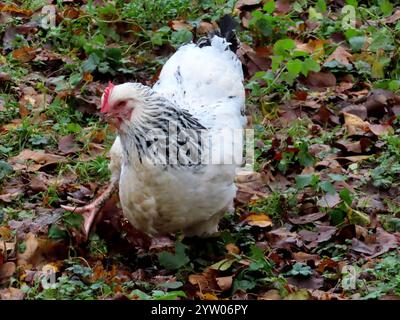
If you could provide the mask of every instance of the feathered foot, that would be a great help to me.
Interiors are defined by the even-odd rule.
[[[100,210],[116,189],[118,184],[117,181],[111,181],[107,187],[94,201],[89,204],[82,207],[77,207],[61,205],[61,207],[65,210],[77,213],[82,214],[84,218],[84,222],[82,230],[83,235],[85,240],[87,239],[96,217]]]

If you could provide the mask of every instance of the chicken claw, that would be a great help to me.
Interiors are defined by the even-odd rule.
[[[105,190],[92,202],[82,207],[78,207],[62,205],[61,206],[64,210],[80,214],[82,214],[84,221],[82,232],[85,240],[88,238],[91,228],[94,223],[96,217],[99,212],[102,208],[105,203],[115,191],[117,187],[117,181],[111,181]]]

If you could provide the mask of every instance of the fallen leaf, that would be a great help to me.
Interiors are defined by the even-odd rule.
[[[351,136],[352,135],[363,134],[369,129],[369,125],[371,125],[367,122],[362,120],[362,119],[355,115],[350,113],[343,112],[345,125],[349,135]]]
[[[313,276],[306,278],[302,277],[298,276],[300,277],[290,277],[286,278],[289,284],[290,284],[298,288],[313,289],[318,289],[322,288],[324,283],[324,279],[320,276]],[[288,300],[298,300],[298,298],[294,298],[294,295],[293,298]],[[287,300],[287,297],[284,299]]]
[[[14,262],[5,262],[4,264],[0,266],[0,283],[1,283],[8,280],[15,272],[16,270],[16,266]]]
[[[350,105],[348,106],[347,106],[341,110],[341,113],[347,113],[352,114],[358,117],[363,120],[364,120],[368,117],[368,113],[367,108],[363,105]]]
[[[21,48],[14,50],[12,53],[13,58],[21,62],[21,63],[25,63],[30,61],[34,59],[36,55],[36,50],[35,48],[27,47],[21,47]]]
[[[318,212],[316,213],[311,214],[295,217],[293,217],[289,218],[289,221],[294,224],[300,225],[302,224],[306,224],[320,219],[326,215],[326,212]]]
[[[52,164],[63,163],[67,161],[65,157],[57,155],[46,153],[43,151],[38,150],[36,151],[26,149],[22,151],[21,150],[20,154],[9,159],[9,163],[12,165],[14,170],[17,171],[25,170],[29,172],[34,172],[39,170],[42,168]]]
[[[260,294],[257,296],[257,300],[281,300],[282,298],[279,293],[279,290],[275,289],[272,289],[268,291]]]
[[[266,215],[262,214],[252,214],[254,215],[247,216],[245,220],[249,225],[263,228],[267,227],[272,226],[272,221],[270,217]]]
[[[369,255],[372,259],[382,254],[387,252],[391,249],[399,248],[399,241],[396,236],[387,232],[383,228],[378,227],[375,235],[373,235],[368,238],[363,242],[355,238],[352,239],[352,250]]]
[[[228,253],[235,254],[240,254],[240,250],[236,245],[232,243],[228,243],[226,246],[226,248],[228,252]]]
[[[337,193],[333,194],[327,194],[320,198],[317,203],[319,207],[320,206],[326,208],[332,208],[334,207],[342,201],[340,197]]]
[[[377,136],[382,136],[387,135],[394,134],[394,130],[392,126],[388,125],[374,124],[370,124],[369,126],[369,130],[374,134]]]
[[[233,277],[231,276],[226,276],[224,277],[220,277],[216,278],[216,281],[219,287],[222,291],[226,291],[230,289],[232,287]]]
[[[184,30],[189,30],[189,31],[193,29],[193,26],[183,21],[173,20],[175,21],[171,21],[168,23],[170,28],[175,31]]]
[[[19,289],[11,287],[8,288],[0,290],[0,300],[23,300],[25,295],[23,291]]]
[[[347,49],[342,46],[338,46],[335,50],[325,61],[325,63],[332,61],[336,61],[344,65],[348,65],[352,59],[352,54],[350,54],[347,50]]]
[[[78,151],[79,151],[79,147],[77,145],[75,141],[75,136],[71,134],[60,138],[58,142],[58,149],[61,153],[62,155],[66,155],[70,154],[75,153]]]

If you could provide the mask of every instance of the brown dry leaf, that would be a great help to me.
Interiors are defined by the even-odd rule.
[[[236,254],[240,254],[240,250],[236,245],[232,243],[228,243],[226,246],[226,248],[228,252],[229,253]]]
[[[298,41],[296,43],[296,50],[303,51],[308,52],[306,53],[312,54],[312,59],[317,60],[325,54],[324,46],[327,42],[326,40],[316,39],[317,40],[312,39],[307,42],[309,43],[302,43]]]
[[[60,138],[58,142],[58,149],[61,153],[62,155],[66,155],[74,153],[78,151],[79,151],[79,147],[77,145],[75,141],[75,136],[71,134]]]
[[[350,113],[343,112],[345,125],[348,133],[351,137],[351,135],[363,134],[369,129],[369,125],[371,125],[367,122],[362,120],[362,119],[355,115]]]
[[[231,276],[226,276],[224,277],[220,277],[216,278],[216,281],[219,287],[222,291],[226,291],[230,289],[232,287],[233,277]]]
[[[296,286],[297,288],[314,289],[319,289],[323,287],[324,282],[324,278],[320,276],[312,276],[308,278],[300,277],[290,277],[286,278],[289,284]]]
[[[213,24],[207,22],[201,21],[198,26],[196,32],[198,34],[207,34],[213,31],[215,28]]]
[[[204,293],[206,294],[200,294],[200,298],[203,300],[219,300],[217,296],[213,294],[209,293]]]
[[[353,58],[351,54],[347,51],[347,49],[341,46],[338,46],[334,52],[325,60],[325,63],[332,61],[336,61],[344,65],[348,65]]]
[[[322,90],[328,87],[334,87],[336,84],[336,78],[332,73],[328,71],[322,72],[318,72],[310,71],[307,76],[303,82],[311,89],[316,90]]]
[[[394,130],[392,126],[388,125],[374,124],[370,124],[369,126],[369,130],[374,134],[377,136],[382,136],[387,135],[394,134]]]
[[[276,3],[276,13],[281,14],[279,15],[287,14],[292,9],[292,5],[293,1],[289,0],[277,0]]]
[[[204,270],[202,274],[195,274],[189,275],[188,280],[192,285],[197,285],[200,291],[201,292],[211,292],[218,291],[219,287],[216,281],[216,276],[218,272],[209,268],[208,268]]]
[[[22,290],[15,288],[12,287],[8,288],[0,290],[0,300],[23,300],[25,295]]]
[[[18,198],[21,194],[21,192],[17,191],[18,192],[14,192],[3,194],[0,195],[0,200],[4,202],[9,203],[13,201],[14,199]]]
[[[326,212],[319,212],[311,214],[310,214],[297,217],[288,218],[290,219],[288,220],[294,224],[300,225],[303,224],[307,224],[309,223],[320,219],[326,215]]]
[[[26,248],[24,252],[22,253],[18,253],[17,258],[17,265],[25,265],[29,263],[29,262],[34,256],[38,251],[39,247],[39,243],[37,239],[33,233],[29,233],[26,235],[25,242]]]
[[[17,171],[25,170],[29,172],[33,172],[37,171],[42,168],[49,165],[59,163],[63,163],[67,161],[65,157],[53,154],[46,153],[38,150],[36,151],[25,149],[20,154],[9,159],[9,163],[12,165],[14,170]]]
[[[395,11],[395,13],[390,16],[385,18],[384,21],[385,23],[390,24],[394,23],[400,19],[400,11],[399,9]]]
[[[272,221],[270,217],[264,214],[252,214],[254,215],[247,216],[245,220],[249,225],[263,228],[268,227],[273,225]]]
[[[347,113],[355,115],[361,119],[364,120],[368,117],[368,113],[366,107],[363,105],[351,105],[347,106],[341,110],[341,113]]]
[[[8,5],[1,3],[0,6],[0,12],[6,12],[20,14],[24,15],[29,16],[32,14],[32,10],[26,9],[21,9],[14,5]]]
[[[4,264],[0,266],[0,283],[1,283],[8,280],[14,273],[16,270],[16,266],[14,262],[12,262],[8,261],[10,262],[5,262]]]
[[[318,206],[320,206],[326,208],[332,208],[334,207],[341,202],[341,198],[340,197],[337,193],[333,194],[327,194],[322,197],[323,198],[318,199],[318,203],[317,201]]]
[[[262,2],[260,1],[262,0],[238,0],[235,5],[235,6],[236,9],[240,9],[246,6],[251,6],[256,5]]]
[[[183,21],[175,20],[173,21],[171,21],[168,23],[170,28],[175,31],[184,30],[189,30],[189,31],[193,29],[193,26]]]
[[[279,293],[279,290],[275,289],[272,289],[268,291],[260,294],[257,296],[257,300],[281,300],[282,298]]]
[[[298,233],[288,231],[287,229],[283,227],[284,228],[279,228],[268,232],[267,231],[266,236],[269,241],[270,246],[274,248],[280,248],[291,249],[292,246],[301,247],[303,246],[303,242],[301,238]]]
[[[347,160],[353,162],[358,162],[369,159],[372,156],[370,155],[356,155],[358,156],[353,156],[339,157],[335,157],[335,159],[339,159]]]
[[[251,199],[254,200],[258,199],[263,198],[267,195],[266,192],[266,188],[265,184],[262,180],[262,177],[260,173],[257,173],[245,171],[240,171],[236,176],[236,185],[238,189],[236,196],[236,201],[243,203],[248,203]]]
[[[21,48],[14,50],[12,53],[13,58],[21,62],[21,63],[25,63],[30,61],[34,59],[36,55],[36,49],[31,47],[21,47]]]
[[[387,252],[392,249],[398,248],[399,244],[399,240],[393,234],[386,232],[383,228],[378,227],[376,233],[376,234],[370,236],[363,242],[355,238],[352,239],[352,250],[371,256],[372,259],[382,254]]]
[[[149,250],[160,251],[165,250],[169,248],[173,248],[174,246],[174,242],[168,237],[163,236],[160,236],[156,237],[152,237],[151,239],[151,243],[149,249]]]
[[[21,117],[25,117],[31,113],[30,109],[36,109],[35,111],[37,112],[42,110],[45,106],[46,101],[45,100],[45,95],[43,94],[38,94],[34,88],[28,86],[24,86],[20,88],[22,95],[19,101],[19,112]]]
[[[310,254],[303,252],[294,252],[293,255],[293,259],[298,262],[301,262],[306,263],[310,261],[313,261],[316,265],[321,259],[321,257],[317,254]]]

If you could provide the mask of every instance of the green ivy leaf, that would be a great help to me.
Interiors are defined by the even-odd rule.
[[[1,180],[11,173],[13,170],[12,166],[8,163],[2,160],[0,160],[0,180]]]
[[[306,58],[303,63],[303,67],[302,74],[305,76],[307,76],[308,72],[312,71],[317,72],[321,71],[320,70],[320,66],[317,62],[310,58]]]
[[[331,182],[327,181],[324,181],[319,183],[319,186],[321,189],[329,194],[334,195],[336,192],[336,190]]]
[[[275,11],[276,6],[275,1],[271,0],[269,1],[263,6],[263,10],[268,13],[271,14]]]
[[[94,72],[92,71],[96,70],[97,66],[100,62],[100,59],[96,53],[91,53],[93,54],[90,54],[88,59],[83,62],[82,67],[83,71],[86,72]]]
[[[353,199],[353,198],[350,192],[347,188],[343,188],[339,193],[340,198],[348,205],[351,206]]]
[[[188,30],[184,29],[180,30],[179,30],[172,33],[171,37],[171,41],[173,45],[178,46],[182,44],[187,43],[191,41],[193,37],[192,33]]]
[[[160,265],[164,267],[169,270],[176,270],[182,267],[187,264],[190,260],[189,259],[185,253],[186,246],[179,242],[175,244],[175,254],[169,253],[171,252],[166,252],[166,251],[158,253],[157,255]]]
[[[295,41],[291,39],[281,39],[276,42],[273,47],[273,52],[275,55],[288,56],[288,52],[296,47]]]
[[[49,229],[48,233],[48,237],[52,239],[64,239],[68,237],[68,232],[59,228],[57,225],[53,224]]]
[[[393,5],[389,0],[380,0],[379,2],[379,6],[382,12],[385,16],[391,15],[393,11],[394,6]]]

